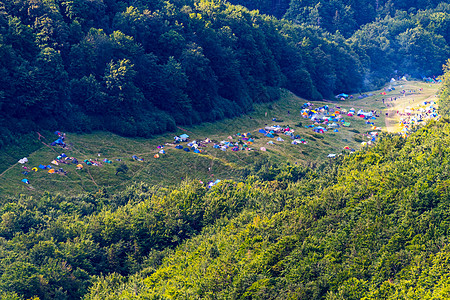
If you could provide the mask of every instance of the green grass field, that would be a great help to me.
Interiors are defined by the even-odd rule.
[[[316,108],[328,104],[331,110],[335,108],[374,110],[380,111],[380,117],[372,121],[384,130],[395,131],[397,119],[391,115],[386,118],[385,113],[423,101],[435,96],[438,86],[419,82],[397,82],[393,85],[397,89],[380,96],[381,90],[370,92],[374,95],[360,100],[355,94],[353,99],[338,101],[314,102],[299,98],[287,91],[283,91],[281,100],[274,103],[257,105],[254,111],[245,116],[213,123],[206,123],[196,126],[181,128],[178,132],[161,135],[151,139],[126,138],[104,132],[97,132],[90,134],[81,134],[67,133],[66,141],[70,146],[68,151],[58,147],[49,147],[37,140],[37,134],[27,135],[27,143],[33,146],[28,149],[39,149],[24,155],[24,147],[10,147],[0,152],[1,165],[0,190],[1,195],[38,195],[47,191],[52,193],[75,194],[96,191],[103,187],[110,193],[122,190],[125,186],[135,182],[146,182],[150,184],[166,186],[180,183],[183,179],[197,179],[205,182],[217,179],[240,179],[244,168],[251,165],[257,160],[266,158],[277,163],[296,163],[303,164],[328,161],[327,155],[331,153],[340,154],[345,146],[356,149],[361,148],[361,142],[370,140],[364,134],[372,130],[365,120],[355,116],[344,119],[352,124],[349,128],[340,127],[338,132],[328,131],[323,134],[315,134],[311,128],[304,128],[313,122],[300,116],[300,106],[306,102],[312,102]],[[219,142],[231,136],[237,141],[235,134],[250,132],[255,139],[253,147],[256,151],[222,151],[209,145],[204,153],[198,154],[191,152],[187,153],[169,146],[165,146],[166,154],[157,158],[152,157],[158,152],[157,145],[173,142],[173,136],[187,133],[191,140],[208,138]],[[61,165],[68,175],[49,174],[44,170],[23,175],[23,166],[15,162],[23,156],[28,157],[29,161],[26,165],[30,168],[41,164],[48,165],[55,157],[63,152],[68,156],[76,157],[80,161],[85,159],[112,160],[112,164],[104,163],[101,167],[85,166],[83,170],[76,170],[75,165]],[[278,142],[273,138],[267,138],[257,131],[262,127],[275,124],[282,125],[290,125],[301,138],[308,140],[307,144],[292,145],[288,136],[282,136],[285,142]],[[128,173],[115,175],[117,167],[124,162],[129,168]],[[57,136],[47,133],[44,142],[50,144]],[[387,99],[397,97],[398,101],[386,102],[389,106],[383,105],[381,98]],[[402,89],[414,91],[405,96],[399,95]],[[132,160],[133,154],[143,158],[143,162]],[[29,186],[20,181],[24,178],[29,178]],[[258,150],[263,146],[267,149],[266,153]],[[275,145],[266,145],[271,139]],[[280,122],[273,122],[271,118],[276,118]],[[419,94],[419,88],[424,89]]]

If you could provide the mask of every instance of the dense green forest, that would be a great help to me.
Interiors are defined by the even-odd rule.
[[[399,1],[376,1],[377,5],[360,1],[332,1],[325,3],[314,1],[292,1],[283,20],[222,1],[186,0],[181,1],[57,0],[15,0],[0,2],[0,145],[19,143],[21,134],[40,129],[77,131],[106,130],[128,136],[147,136],[175,129],[179,124],[192,124],[232,117],[252,110],[253,103],[277,100],[282,87],[308,99],[332,98],[335,93],[361,91],[379,86],[391,77],[410,74],[416,77],[438,75],[449,51],[450,6],[442,2],[436,8],[428,1],[405,2]],[[258,8],[266,4],[249,2],[249,7]],[[317,12],[320,24],[314,21]]]
[[[395,134],[381,134],[376,145],[314,166],[276,164],[261,157],[246,168],[243,182],[224,180],[210,189],[195,179],[172,188],[136,183],[113,195],[104,189],[75,196],[46,193],[42,196],[0,195],[0,298],[5,300],[46,299],[345,299],[450,299],[449,265],[450,197],[450,61],[446,62],[439,105],[442,119],[425,125],[405,139]],[[282,87],[308,99],[332,98],[337,92],[357,92],[381,86],[387,79],[408,74],[415,77],[439,75],[450,53],[450,5],[445,1],[316,1],[312,0],[232,2],[195,0],[0,0],[0,146],[21,142],[21,135],[37,130],[110,131],[127,136],[148,136],[176,129],[177,125],[214,121],[250,112],[254,104],[278,99]]]

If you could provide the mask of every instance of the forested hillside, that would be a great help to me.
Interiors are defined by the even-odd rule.
[[[272,101],[279,97],[279,88],[283,87],[308,99],[330,98],[340,92],[355,92],[378,86],[390,77],[407,73],[418,77],[438,74],[448,52],[450,6],[443,4],[425,11],[398,11],[394,14],[388,14],[380,22],[368,23],[373,17],[356,6],[351,6],[355,16],[365,16],[364,20],[355,23],[365,26],[354,33],[358,26],[345,30],[324,25],[332,22],[316,23],[294,11],[294,1],[288,10],[294,23],[269,16],[221,1],[159,1],[45,0],[16,0],[12,1],[0,1],[0,127],[0,145],[20,141],[20,134],[40,129],[52,130],[57,129],[84,132],[97,129],[110,131],[128,136],[145,136],[173,130],[180,124],[191,124],[231,117],[251,111],[253,103]],[[300,2],[305,10],[317,4]],[[433,6],[420,3],[415,8],[428,8]],[[408,7],[397,3],[393,7],[404,10]],[[380,2],[379,6],[390,6]]]
[[[96,193],[73,197],[45,195],[41,197],[1,197],[0,250],[0,288],[2,299],[25,299],[35,295],[42,299],[78,299],[86,294],[86,299],[152,299],[235,298],[362,299],[395,298],[448,299],[448,255],[449,214],[448,171],[450,125],[447,120],[431,123],[413,134],[406,140],[397,135],[386,135],[374,146],[313,169],[297,166],[265,166],[242,182],[223,181],[209,191],[199,182],[188,182],[173,190],[137,184],[118,194],[110,195],[101,190]]]
[[[235,116],[251,110],[253,103],[278,100],[280,87],[285,87],[308,98],[319,98],[332,95],[337,90],[358,90],[361,86],[361,68],[355,55],[348,45],[306,27],[294,26],[224,2],[190,1],[175,2],[161,1],[95,1],[81,0],[73,1],[51,0],[47,1],[19,0],[0,3],[1,68],[0,87],[1,123],[3,127],[1,140],[6,143],[14,133],[27,132],[38,127],[86,132],[93,129],[103,129],[130,136],[146,136],[174,129],[177,124],[189,124]]]
[[[248,161],[240,182],[225,179],[210,188],[195,178],[174,187],[153,186],[139,182],[113,193],[95,184],[98,190],[78,195],[42,193],[35,196],[0,194],[0,296],[1,300],[52,299],[366,299],[450,299],[449,265],[450,186],[450,60],[446,63],[439,103],[441,119],[420,127],[406,138],[392,134],[379,134],[376,145],[315,164],[277,164],[268,159]],[[44,129],[82,132],[105,130],[127,136],[146,136],[174,130],[180,125],[214,121],[250,112],[256,103],[278,100],[282,87],[309,100],[334,97],[337,92],[357,92],[382,85],[392,77],[439,75],[450,51],[450,5],[444,1],[302,1],[248,1],[249,9],[223,1],[189,0],[0,0],[0,146],[23,143],[22,134]]]

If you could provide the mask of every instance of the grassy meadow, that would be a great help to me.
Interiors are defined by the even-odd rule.
[[[58,146],[46,146],[58,137],[49,132],[39,141],[36,133],[30,133],[22,146],[7,147],[0,152],[0,195],[38,195],[46,192],[72,194],[97,191],[103,187],[108,193],[119,191],[134,182],[146,182],[150,184],[165,186],[177,184],[186,179],[196,179],[205,182],[217,179],[232,179],[239,180],[255,162],[260,163],[269,160],[274,163],[312,164],[329,160],[328,154],[346,152],[343,148],[347,146],[354,149],[360,149],[362,141],[371,140],[366,134],[372,130],[365,120],[356,116],[343,118],[352,125],[347,128],[341,126],[338,132],[328,131],[322,134],[315,134],[311,128],[304,127],[313,123],[300,115],[301,105],[306,102],[314,103],[313,109],[327,104],[330,108],[330,113],[334,109],[376,110],[380,117],[372,121],[384,131],[396,132],[400,129],[395,111],[420,103],[428,99],[434,99],[439,85],[419,82],[399,81],[387,85],[396,88],[385,95],[380,94],[383,90],[371,92],[372,96],[358,99],[359,94],[354,94],[353,99],[316,102],[299,98],[287,91],[283,91],[281,99],[277,102],[257,105],[252,113],[236,118],[213,123],[204,123],[200,125],[180,128],[178,132],[169,133],[149,139],[127,138],[104,132],[97,132],[89,134],[78,134],[66,132],[66,142],[70,147],[65,150]],[[235,143],[238,139],[235,134],[250,132],[255,141],[252,146],[255,151],[242,151],[234,152],[229,149],[225,152],[214,148],[210,143],[203,153],[197,154],[176,149],[169,145],[165,146],[166,153],[158,158],[153,157],[158,151],[157,146],[173,142],[173,136],[185,133],[189,134],[191,140],[202,140],[206,138],[219,142],[232,136]],[[66,175],[48,174],[46,170],[32,171],[25,176],[22,172],[26,170],[16,161],[25,156],[30,160],[25,166],[29,168],[42,164],[47,165],[61,153],[77,158],[80,162],[86,159],[111,160],[112,164],[103,163],[102,166],[84,166],[84,170],[77,170],[73,164],[56,166],[67,171]],[[292,145],[289,136],[281,135],[285,142],[277,142],[275,138],[264,137],[258,130],[269,125],[288,125],[295,130],[295,134],[306,140],[307,144]],[[126,164],[129,168],[128,172],[115,175],[116,169],[120,164]],[[132,160],[133,155],[143,158],[143,162]],[[20,181],[24,178],[30,179],[28,185]],[[407,90],[406,96],[399,93],[403,90]],[[273,141],[275,145],[268,145],[267,141]],[[260,147],[265,147],[267,151],[259,151]],[[385,100],[397,97],[396,101]]]

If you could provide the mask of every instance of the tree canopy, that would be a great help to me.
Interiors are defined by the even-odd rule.
[[[417,77],[437,74],[448,55],[450,5],[442,3],[436,7],[418,1],[414,6],[417,10],[403,4],[379,1],[374,14],[382,18],[375,22],[369,13],[363,11],[374,8],[369,4],[334,1],[327,4],[313,1],[292,2],[286,15],[294,16],[282,20],[221,1],[190,0],[182,2],[158,1],[103,1],[79,0],[69,1],[53,0],[45,1],[18,0],[0,2],[0,68],[1,144],[17,141],[19,134],[40,128],[52,130],[56,127],[73,131],[107,130],[127,136],[147,136],[175,129],[179,124],[191,124],[236,116],[251,110],[254,103],[278,100],[280,88],[286,88],[307,99],[322,99],[343,91],[354,92],[378,86],[391,76],[407,73]],[[333,26],[315,22],[297,12],[301,8],[311,14],[337,15]],[[381,14],[381,8],[392,4],[395,12]],[[363,22],[355,16],[367,16]]]

